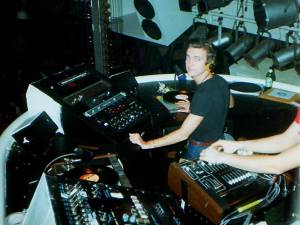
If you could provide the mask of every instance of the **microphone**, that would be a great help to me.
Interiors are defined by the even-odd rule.
[[[179,81],[178,88],[179,90],[186,89],[186,79],[187,79],[186,75],[180,67],[177,64],[173,66],[174,72],[175,70],[175,78],[174,76],[175,84],[175,90],[176,88],[176,76],[178,79],[178,83]]]
[[[178,78],[178,80],[186,80],[186,76],[182,69],[177,65],[174,65],[173,70],[174,68],[175,74]]]

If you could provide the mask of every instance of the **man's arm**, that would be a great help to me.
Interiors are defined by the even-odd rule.
[[[264,138],[252,140],[240,141],[227,141],[221,140],[216,142],[212,144],[212,147],[217,148],[223,148],[226,153],[232,153],[239,149],[242,149],[254,152],[261,153],[278,153],[283,151],[295,145],[299,142],[300,138],[300,133],[299,125],[294,121],[288,128],[287,130],[280,134]]]
[[[194,115],[190,113],[186,118],[180,128],[162,137],[155,139],[147,141],[144,141],[139,134],[135,133],[136,134],[130,134],[130,140],[132,143],[140,145],[143,149],[147,149],[161,147],[177,143],[181,141],[186,140],[199,125],[203,119],[203,117],[195,115]]]
[[[262,173],[280,174],[292,169],[300,166],[300,144],[298,144],[284,151],[279,154],[273,155],[263,155],[241,156],[236,154],[232,154],[221,152],[213,148],[208,149],[201,152],[200,159],[206,161],[213,163],[224,163],[231,166],[245,170],[250,171]]]

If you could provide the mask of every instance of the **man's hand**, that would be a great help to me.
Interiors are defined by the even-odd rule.
[[[211,145],[212,148],[221,149],[226,153],[233,153],[237,151],[237,150],[242,148],[241,144],[238,143],[240,142],[225,140],[220,140],[216,142]]]
[[[138,133],[130,133],[129,136],[129,140],[134,144],[136,144],[142,147],[143,149],[143,146],[145,143],[140,134]]]
[[[139,146],[143,149],[147,149],[155,147],[150,144],[154,142],[152,141],[144,141],[141,136],[140,134],[136,133],[130,133],[129,136],[129,140],[134,144],[140,145]]]
[[[251,155],[254,153],[251,151],[243,148],[243,146],[242,142],[235,141],[223,140],[219,140],[211,145],[211,147],[220,148],[226,153],[231,153],[229,154],[235,153],[239,155],[248,156],[246,155]]]
[[[220,148],[212,147],[210,147],[206,149],[201,151],[200,155],[200,159],[204,161],[206,161],[210,163],[217,164],[222,163],[222,153]]]
[[[178,101],[174,104],[176,105],[178,109],[177,112],[182,112],[189,113],[190,109],[189,110],[190,106],[190,101],[188,100],[181,100],[183,101]]]

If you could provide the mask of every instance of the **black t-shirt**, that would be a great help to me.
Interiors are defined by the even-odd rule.
[[[216,141],[222,137],[228,109],[229,105],[229,99],[230,93],[229,89],[228,84],[222,77],[217,75],[213,75],[212,78],[198,85],[194,94],[190,107],[190,111],[192,114],[204,117],[200,124],[192,134],[191,138],[197,141]]]

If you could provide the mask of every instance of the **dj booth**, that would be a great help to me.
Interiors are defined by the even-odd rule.
[[[173,74],[152,75],[134,77],[130,71],[126,71],[106,77],[88,68],[78,67],[49,77],[29,85],[26,96],[28,111],[14,122],[2,135],[0,142],[7,150],[11,147],[14,139],[33,158],[38,159],[43,167],[35,176],[40,178],[24,219],[23,224],[167,224],[212,224],[219,224],[233,213],[236,216],[247,213],[260,206],[274,179],[273,175],[251,173],[222,165],[218,166],[205,163],[198,160],[193,161],[177,162],[175,158],[168,167],[166,180],[168,191],[149,191],[134,185],[139,168],[132,166],[136,159],[140,161],[138,165],[147,164],[137,147],[129,142],[127,133],[136,132],[144,134],[144,138],[150,138],[164,134],[180,125],[180,114],[174,112],[174,103],[172,99],[191,94],[194,87],[193,82],[188,79],[180,83]],[[235,109],[229,112],[226,131],[234,137],[253,138],[270,135],[286,128],[294,117],[300,88],[290,85],[275,82],[272,88],[295,93],[290,98],[280,98],[273,95],[262,95],[261,91],[264,81],[255,79],[224,75],[223,77],[230,83],[235,100]],[[3,182],[0,200],[6,201],[7,195],[5,176]],[[260,121],[257,117],[260,113],[267,128],[257,128]],[[64,142],[61,147],[56,141],[62,137],[66,137],[68,141],[67,146]],[[2,167],[6,172],[6,159],[2,156]],[[255,111],[247,111],[252,104],[258,105]],[[163,85],[168,91],[163,94],[160,89]],[[147,158],[153,157],[151,151],[147,151]],[[163,98],[172,91],[172,98]],[[283,184],[281,178],[277,180],[279,186]],[[181,92],[177,89],[184,87],[186,92]],[[176,150],[169,147],[166,151]],[[141,177],[147,179],[147,173]],[[4,205],[0,212],[5,212]],[[276,107],[277,114],[273,114]],[[182,148],[182,144],[176,147]],[[158,177],[162,174],[154,174]]]

